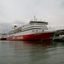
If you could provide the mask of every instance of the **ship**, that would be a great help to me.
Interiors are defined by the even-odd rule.
[[[7,33],[6,35],[6,33],[0,33],[0,40],[6,40]]]
[[[19,40],[28,41],[37,41],[48,40],[52,39],[52,37],[54,33],[53,31],[49,31],[47,26],[48,24],[49,23],[44,21],[40,20],[42,21],[38,20],[33,20],[28,23],[28,24],[18,27],[16,25],[14,26],[14,30],[11,30],[8,34],[6,40],[11,40],[11,41],[15,40],[15,41]]]

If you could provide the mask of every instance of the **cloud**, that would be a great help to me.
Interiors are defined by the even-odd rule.
[[[19,27],[24,25],[29,23],[24,22],[24,20],[17,20],[13,22],[13,26],[15,24]]]
[[[12,28],[13,30],[12,24],[8,23],[5,23],[1,22],[0,25],[0,33],[6,33],[10,31]]]
[[[63,0],[60,5],[61,5],[60,8],[63,9],[64,9],[64,0]]]
[[[24,25],[27,24],[19,20],[17,20],[15,21],[10,23],[6,22],[8,23],[4,22],[0,22],[0,33],[7,33],[12,30],[14,29],[14,25],[17,25],[19,27]]]
[[[12,27],[12,24],[18,24],[16,25],[20,26],[27,23],[32,19],[35,14],[38,20],[40,19],[44,20],[50,24],[48,25],[64,25],[64,0],[0,0],[0,27],[4,29],[4,28],[8,26],[11,27]],[[1,25],[2,24],[4,25]]]

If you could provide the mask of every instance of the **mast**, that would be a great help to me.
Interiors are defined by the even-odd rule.
[[[37,21],[36,16],[34,16],[34,21]]]

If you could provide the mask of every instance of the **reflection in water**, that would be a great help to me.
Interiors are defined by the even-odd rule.
[[[64,57],[64,43],[58,42],[53,42],[49,41],[39,42],[35,41],[34,43],[34,41],[30,42],[22,41],[0,41],[0,64],[62,64],[63,63],[64,64],[64,59],[63,61]]]
[[[49,56],[48,55],[46,52],[46,47],[48,47],[52,44],[49,42],[28,42],[24,41],[24,42],[19,41],[15,42],[17,41],[11,41],[13,42],[9,43],[13,49],[14,46],[14,51],[16,62],[20,61],[18,62],[26,64],[25,63],[31,64],[30,63],[34,64],[34,62],[36,62]],[[14,44],[13,45],[13,43],[14,43]]]
[[[31,58],[31,62],[32,62],[32,64],[34,64],[35,63],[35,64],[38,63],[38,61],[44,60],[43,59],[47,58],[49,55],[47,52],[46,49],[48,47],[52,44],[50,42],[33,42],[33,43],[31,43],[29,42],[30,44],[32,44],[32,46],[30,51],[30,58]],[[36,63],[35,62],[36,62]]]

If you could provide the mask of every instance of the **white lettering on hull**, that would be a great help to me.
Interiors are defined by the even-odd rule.
[[[23,36],[18,36],[17,39],[23,39]]]
[[[15,39],[15,37],[12,37],[12,39]]]
[[[12,37],[12,39],[23,39],[23,36],[14,36],[16,37]]]

